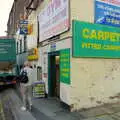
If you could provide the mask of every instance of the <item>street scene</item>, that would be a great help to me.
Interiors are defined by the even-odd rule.
[[[120,120],[120,0],[3,0],[0,5],[1,10],[0,13],[0,84],[0,120]]]

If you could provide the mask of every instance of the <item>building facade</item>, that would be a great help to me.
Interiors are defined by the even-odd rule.
[[[114,55],[107,56],[107,52],[98,50],[103,48],[97,48],[99,41],[94,44],[92,48],[97,47],[95,50],[90,52],[91,56],[88,54],[90,49],[87,49],[92,46],[89,46],[86,48],[87,50],[80,49],[80,44],[84,45],[84,40],[82,44],[81,42],[79,45],[79,41],[84,39],[86,39],[78,35],[82,32],[81,27],[83,27],[84,32],[83,33],[87,40],[85,42],[92,41],[91,38],[98,33],[94,33],[95,29],[94,25],[98,8],[104,7],[100,5],[103,4],[107,9],[108,1],[104,2],[100,1],[88,0],[85,1],[81,0],[72,1],[74,0],[65,0],[67,1],[61,0],[53,0],[48,2],[46,6],[43,2],[40,7],[43,8],[39,13],[39,30],[40,28],[39,35],[39,42],[41,43],[40,50],[40,60],[42,67],[42,78],[46,83],[46,91],[49,96],[55,96],[59,98],[63,102],[70,106],[71,111],[72,110],[92,107],[106,103],[115,102],[119,100],[119,98],[115,97],[119,94],[120,88],[116,86],[119,82],[119,68],[118,63],[119,65],[119,59],[115,59]],[[105,28],[107,32],[112,30],[108,26],[102,27],[97,25],[96,29],[101,29],[98,31],[104,31]],[[118,35],[120,33],[118,26],[112,29],[118,29],[115,33]],[[85,36],[89,34],[93,28],[93,33],[91,37]],[[118,11],[118,6],[114,3],[112,7],[113,9],[115,6]],[[95,39],[102,40],[102,35]],[[84,21],[79,25],[76,21]],[[88,23],[90,23],[92,28],[90,29]],[[115,12],[120,15],[120,11]],[[109,23],[109,26],[114,25],[111,23]],[[108,7],[111,7],[110,2]],[[95,52],[98,55],[94,56]],[[102,23],[105,25],[105,22]],[[86,32],[84,29],[87,29]],[[113,37],[116,39],[120,39]],[[115,57],[119,58],[118,56]],[[102,43],[105,44],[107,43]]]
[[[119,36],[120,32],[119,25],[119,17],[120,13],[119,8],[120,3],[117,0],[111,3],[110,1],[94,0],[42,0],[35,10],[32,10],[28,17],[28,21],[32,26],[32,32],[26,36],[28,51],[35,50],[37,47],[37,57],[30,58],[31,54],[27,56],[33,65],[35,80],[36,82],[41,80],[45,82],[45,91],[48,97],[57,97],[62,102],[63,102],[69,106],[71,111],[80,109],[85,108],[94,107],[106,103],[110,103],[119,101],[119,97],[120,89],[118,85],[120,76],[119,74],[120,70],[119,63],[120,65],[119,56]],[[113,25],[115,27],[109,27]],[[112,12],[114,14],[109,14]]]

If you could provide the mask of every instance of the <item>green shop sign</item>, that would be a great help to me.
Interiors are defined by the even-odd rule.
[[[0,39],[0,61],[8,61],[15,62],[16,60],[16,44],[14,39],[8,39],[4,38],[6,39]]]
[[[63,49],[65,50],[61,50],[60,53],[60,82],[62,82],[66,84],[70,84],[70,49]]]
[[[73,21],[73,57],[93,57],[110,58],[120,58],[120,28],[106,26],[97,24],[93,24],[84,22],[76,21],[77,20]]]

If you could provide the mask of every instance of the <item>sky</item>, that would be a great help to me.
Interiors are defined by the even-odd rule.
[[[10,11],[14,0],[1,0],[0,5],[0,36],[5,36],[6,34],[5,30],[6,32],[7,30],[7,24]]]

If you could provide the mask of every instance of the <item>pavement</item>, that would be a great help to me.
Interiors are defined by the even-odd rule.
[[[12,106],[12,111],[16,111],[13,113],[15,117],[15,120],[120,120],[120,103],[110,104],[106,104],[102,106],[82,110],[73,112],[69,112],[69,110],[63,106],[58,99],[54,98],[33,98],[33,106],[32,111],[26,111],[24,112],[20,110],[20,108],[22,105],[21,99],[18,96],[14,91],[13,89],[10,93],[11,95],[10,99]]]
[[[80,110],[81,111],[70,112],[65,108],[63,107],[59,101],[59,100],[52,98],[45,98],[43,99],[34,99],[33,102],[34,108],[36,108],[39,112],[44,114],[46,116],[52,119],[53,120],[120,120],[120,103],[110,104],[106,104],[102,106],[92,108],[88,109]],[[40,120],[42,119],[37,119]]]
[[[22,101],[21,100],[14,90],[10,89],[9,92],[9,97],[11,106],[11,110],[14,117],[14,120],[37,120],[32,116],[31,112],[27,111],[23,111],[20,109],[22,105]]]

